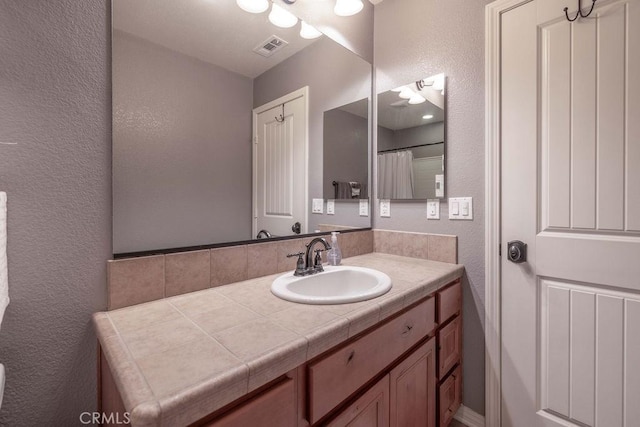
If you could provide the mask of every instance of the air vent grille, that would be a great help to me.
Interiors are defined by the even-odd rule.
[[[288,42],[274,35],[272,35],[253,49],[253,51],[265,57],[269,57],[286,46]]]

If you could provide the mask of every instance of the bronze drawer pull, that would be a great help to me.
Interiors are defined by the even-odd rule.
[[[347,360],[347,364],[351,362],[355,355],[355,351],[353,350],[352,350],[349,355]]]

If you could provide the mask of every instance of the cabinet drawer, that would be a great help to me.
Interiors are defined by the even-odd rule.
[[[459,312],[461,305],[461,285],[459,279],[456,283],[442,290],[438,291],[437,295],[438,305],[438,323],[442,324]]]
[[[242,426],[283,427],[289,426],[294,427],[296,424],[296,398],[295,381],[292,379],[287,379],[272,388],[262,393],[238,407],[212,422],[203,425],[206,427],[237,427]]]
[[[460,366],[458,366],[439,387],[439,426],[444,427],[448,426],[453,418],[461,403],[461,377]]]
[[[318,421],[340,403],[379,373],[401,355],[431,332],[435,326],[435,302],[433,297],[420,304],[315,363],[309,365],[309,420],[312,424]]]
[[[438,378],[442,379],[446,374],[455,364],[459,362],[461,354],[461,317],[457,317],[438,332],[438,361]]]

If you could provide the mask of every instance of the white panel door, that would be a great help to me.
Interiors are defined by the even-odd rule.
[[[598,0],[592,16],[569,23],[562,12],[566,5],[573,17],[578,0],[531,0],[501,14],[501,205],[502,419],[503,426],[565,426],[640,427],[640,21],[640,0]],[[509,260],[509,242],[518,240],[527,243],[527,262],[515,263]]]
[[[306,233],[306,133],[306,101],[304,96],[300,96],[267,110],[258,113],[256,119],[254,147],[254,238],[260,230],[266,230],[273,236],[281,236]],[[301,224],[297,234],[292,228],[297,223]]]

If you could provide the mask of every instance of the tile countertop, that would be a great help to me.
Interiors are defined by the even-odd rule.
[[[393,287],[387,294],[369,301],[335,305],[307,305],[285,301],[271,294],[270,287],[277,274],[111,311],[95,313],[93,320],[102,349],[134,426],[172,426],[192,423],[359,333],[462,276],[464,266],[379,253],[371,253],[342,260],[344,265],[368,267],[383,271],[392,278]]]

